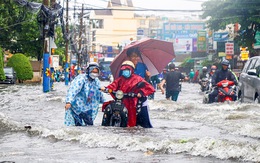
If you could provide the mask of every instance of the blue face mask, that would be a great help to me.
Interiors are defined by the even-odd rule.
[[[126,77],[124,78],[128,78],[132,75],[131,74],[130,70],[126,69],[122,71],[122,76]]]

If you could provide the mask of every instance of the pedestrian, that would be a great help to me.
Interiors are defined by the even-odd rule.
[[[212,82],[212,86],[216,86],[217,83],[221,81],[226,79],[234,82],[236,86],[238,84],[237,80],[233,73],[228,69],[229,63],[229,61],[227,60],[223,60],[221,63],[222,66],[221,69],[216,71],[213,76],[212,79],[211,84]],[[216,87],[209,95],[209,103],[211,103],[215,102],[215,98],[217,97],[218,93],[218,88]],[[236,96],[234,96],[233,98],[235,101]]]
[[[148,70],[147,66],[145,64],[142,60],[141,56],[141,52],[139,51],[138,47],[132,47],[127,50],[127,54],[128,60],[129,60],[134,63],[135,68],[134,73],[140,76],[144,79],[149,82],[151,74]],[[148,98],[146,97],[141,99],[144,101],[142,101],[143,105],[140,113],[138,114],[137,121],[141,123],[143,122],[142,126],[145,126],[145,128],[152,128],[152,126],[150,122],[148,111],[149,110],[148,101],[147,102]],[[140,61],[141,59],[141,63]]]
[[[125,93],[137,93],[138,98],[134,97],[124,99],[123,102],[126,107],[128,111],[128,127],[132,127],[140,125],[141,126],[145,128],[150,128],[152,127],[150,123],[149,117],[150,116],[146,115],[148,117],[139,117],[144,115],[137,112],[138,109],[144,109],[143,107],[141,108],[137,108],[138,100],[143,101],[142,98],[146,98],[147,96],[151,94],[155,91],[153,87],[150,83],[146,82],[142,77],[136,74],[134,74],[135,65],[130,61],[124,61],[121,66],[119,76],[120,74],[119,78],[118,78],[106,87],[107,88],[103,87],[100,89],[103,91],[106,89],[111,89],[114,91],[121,90]],[[139,82],[144,82],[145,86],[141,88],[135,87],[137,86]]]
[[[158,75],[153,75],[153,77],[152,75],[150,79],[152,86],[153,86],[156,91],[158,87],[158,85],[160,82]],[[150,99],[152,99],[153,101],[154,97],[154,93],[150,95],[149,98]]]
[[[196,70],[193,80],[194,83],[198,83],[199,74],[199,70]]]
[[[103,94],[99,91],[100,86],[100,82],[98,78],[100,71],[99,65],[94,62],[92,62],[88,64],[87,70],[85,74],[81,74],[75,77],[76,78],[72,81],[70,86],[67,92],[65,110],[65,125],[70,126],[78,126],[93,125],[93,121],[94,121],[96,117],[98,112],[99,104],[104,102]]]
[[[169,71],[159,85],[159,86],[161,90],[163,95],[165,93],[163,87],[163,86],[166,81],[166,99],[169,101],[171,96],[171,100],[176,101],[177,101],[180,90],[179,83],[181,78],[182,79],[188,80],[188,78],[184,76],[181,72],[175,70],[175,64],[173,63],[172,62],[169,66]]]
[[[189,75],[189,83],[191,83],[192,82],[193,84],[193,79],[195,74],[193,70],[194,69],[191,69]]]

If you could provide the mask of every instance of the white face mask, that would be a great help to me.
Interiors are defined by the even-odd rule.
[[[99,77],[99,73],[90,73],[89,76],[90,78],[94,79],[98,77]]]

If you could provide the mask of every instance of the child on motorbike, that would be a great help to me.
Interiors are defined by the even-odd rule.
[[[141,99],[141,98],[149,95],[155,92],[155,90],[152,85],[145,81],[141,76],[134,74],[135,65],[130,61],[124,61],[121,66],[119,75],[120,77],[118,78],[106,87],[101,87],[102,92],[103,91],[107,89],[110,89],[114,91],[121,90],[125,93],[133,93],[137,94],[137,97],[123,99],[123,102],[126,107],[128,111],[128,122],[127,126],[129,127],[133,127],[139,125],[145,128],[148,128],[146,124],[150,122],[149,117],[143,118],[145,117],[139,117],[139,115],[137,112],[137,108],[138,98]],[[136,87],[139,82],[144,82],[144,86],[142,88],[138,88]],[[142,119],[142,122],[140,122],[140,119]]]

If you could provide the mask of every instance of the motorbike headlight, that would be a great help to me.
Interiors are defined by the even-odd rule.
[[[228,86],[228,82],[226,82],[224,83],[223,81],[222,86],[223,87],[227,87]]]
[[[124,95],[123,91],[119,90],[115,93],[117,94],[115,95],[117,99],[122,99]]]

